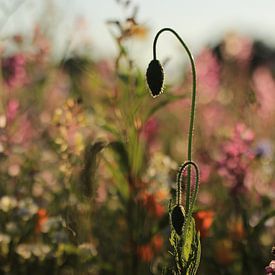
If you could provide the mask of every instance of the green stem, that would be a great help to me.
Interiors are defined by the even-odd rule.
[[[181,203],[181,197],[182,181],[183,173],[187,166],[188,167],[189,167],[193,166],[195,169],[195,186],[192,194],[190,197],[190,208],[192,211],[193,206],[197,196],[199,187],[199,169],[196,163],[192,161],[188,161],[186,162],[180,166],[177,176],[177,204],[180,205]]]
[[[165,31],[168,31],[174,34],[186,51],[190,60],[192,71],[193,88],[192,89],[192,98],[190,116],[189,130],[188,137],[188,161],[192,161],[192,142],[193,136],[194,122],[195,114],[196,92],[196,71],[195,66],[194,59],[189,49],[185,43],[181,38],[173,29],[169,28],[162,28],[156,35],[153,44],[153,55],[154,61],[156,58],[156,48],[157,40],[160,34]],[[189,212],[190,208],[191,176],[191,166],[188,166],[187,185],[185,206],[187,214]]]

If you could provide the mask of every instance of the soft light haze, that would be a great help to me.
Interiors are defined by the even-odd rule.
[[[202,47],[210,43],[214,43],[223,37],[226,32],[235,31],[253,38],[260,39],[275,45],[275,37],[273,33],[275,28],[275,19],[274,15],[275,1],[271,0],[244,0],[240,1],[236,0],[226,1],[212,0],[204,1],[194,0],[190,1],[182,0],[172,0],[168,1],[158,0],[136,0],[131,3],[139,7],[138,18],[139,22],[144,23],[150,28],[150,35],[144,42],[134,41],[130,43],[129,49],[136,62],[144,66],[145,61],[151,58],[152,52],[151,47],[154,34],[163,27],[172,27],[179,33],[195,53]],[[93,56],[97,58],[116,55],[116,48],[106,24],[107,19],[123,19],[131,14],[131,9],[124,10],[113,0],[63,0],[49,1],[21,0],[17,10],[10,17],[2,29],[1,38],[8,30],[29,32],[32,26],[31,21],[46,21],[55,26],[54,31],[59,32],[59,44],[67,44],[77,18],[85,18],[87,26],[84,32],[85,36],[91,40]],[[160,58],[169,57],[173,58],[174,52],[178,55],[179,45],[171,35],[165,34],[160,43],[158,51]],[[0,0],[4,4],[11,3],[5,0]],[[0,19],[6,18],[3,11]]]

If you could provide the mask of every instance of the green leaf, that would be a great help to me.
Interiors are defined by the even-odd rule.
[[[192,222],[187,223],[184,229],[184,241],[183,252],[183,256],[185,261],[188,261],[192,251],[193,237],[195,233],[194,226],[193,217],[191,221]]]
[[[171,225],[170,243],[174,250],[173,255],[175,264],[174,271],[178,274],[195,275],[197,272],[199,266],[201,253],[200,236],[199,232],[196,231],[194,219],[190,216],[188,216],[183,231],[183,233],[180,237],[176,232]]]

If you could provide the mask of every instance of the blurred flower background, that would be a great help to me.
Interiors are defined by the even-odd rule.
[[[160,274],[170,263],[168,203],[175,194],[177,168],[187,157],[187,138],[191,82],[190,71],[184,54],[170,38],[162,38],[159,58],[167,71],[165,93],[153,101],[145,83],[145,69],[152,56],[152,39],[157,30],[166,26],[174,26],[194,52],[198,78],[198,100],[194,140],[194,160],[199,164],[201,172],[201,184],[194,216],[201,235],[202,256],[199,274],[272,274],[272,247],[275,237],[275,158],[274,154],[275,122],[275,38],[271,34],[275,24],[271,1],[226,2],[212,0],[205,8],[206,3],[178,1],[163,3],[155,0],[148,3],[141,1],[46,1],[16,0],[12,1],[0,0],[0,52],[1,56],[0,95],[0,274]]]

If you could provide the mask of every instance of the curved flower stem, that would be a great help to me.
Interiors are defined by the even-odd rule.
[[[196,163],[192,161],[188,161],[186,162],[180,166],[177,176],[177,204],[180,205],[181,203],[181,195],[182,183],[183,173],[185,169],[189,166],[191,168],[192,165],[195,169],[195,186],[192,194],[190,198],[190,210],[192,210],[194,203],[196,199],[199,187],[199,169]]]
[[[156,46],[158,38],[161,33],[165,31],[168,31],[174,34],[186,51],[188,55],[191,64],[192,72],[193,87],[192,88],[192,98],[190,116],[189,130],[188,137],[188,161],[191,162],[192,160],[192,142],[193,136],[194,122],[195,114],[196,92],[196,71],[195,66],[194,59],[189,49],[185,43],[181,38],[173,29],[169,28],[162,28],[156,35],[153,44],[153,55],[154,61],[156,58]],[[190,209],[190,205],[191,173],[191,167],[189,164],[188,171],[187,179],[186,200],[185,204],[186,212],[188,213]]]

